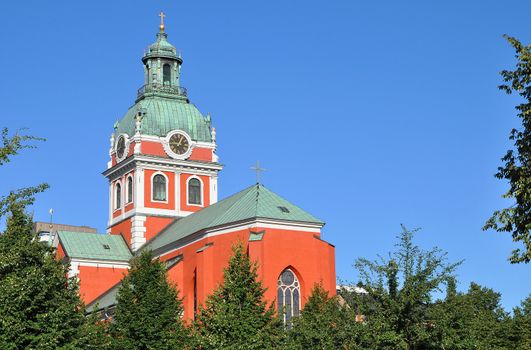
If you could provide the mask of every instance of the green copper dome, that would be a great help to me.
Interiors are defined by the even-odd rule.
[[[130,108],[124,117],[119,123],[117,130],[118,133],[127,133],[131,138],[135,133],[135,117],[140,109],[145,113],[141,125],[141,134],[148,135],[165,137],[171,131],[177,129],[185,131],[194,141],[205,142],[212,142],[210,128],[210,118],[204,117],[195,106],[185,100],[172,98],[165,98],[155,96],[144,98]]]
[[[157,39],[155,43],[149,46],[142,59],[144,65],[145,85],[140,88],[135,103],[127,112],[123,119],[118,123],[116,133],[125,133],[133,137],[136,131],[136,117],[140,111],[143,115],[140,127],[140,133],[146,135],[164,137],[171,131],[178,129],[186,132],[194,141],[205,142],[212,142],[210,116],[204,117],[193,104],[191,104],[187,96],[187,90],[180,85],[180,74],[182,59],[176,53],[175,47],[168,42],[163,23],[161,23],[161,30],[157,35]]]

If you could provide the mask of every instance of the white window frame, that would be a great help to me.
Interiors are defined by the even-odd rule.
[[[121,180],[116,180],[113,186],[113,212],[120,210],[121,210],[123,202],[123,188]],[[120,187],[120,206],[117,205],[117,188],[118,184]]]
[[[204,185],[203,181],[200,177],[196,175],[192,175],[187,178],[186,185],[186,202],[188,206],[204,207]],[[199,204],[190,203],[189,185],[189,181],[193,179],[197,179],[198,180],[200,184],[201,198],[201,203]]]
[[[125,205],[130,204],[134,202],[134,196],[135,198],[134,191],[134,178],[132,174],[130,174],[126,176],[125,185],[126,183],[125,196]],[[131,196],[130,201],[128,197],[129,191],[129,179],[131,179],[131,184],[133,188],[131,190]]]
[[[169,190],[168,192],[169,185],[169,181],[168,177],[165,173],[161,171],[156,171],[158,172],[153,173],[150,179],[151,189],[151,194],[150,199],[151,197],[151,202],[162,203],[166,203],[167,205],[169,198]],[[158,200],[154,199],[154,177],[159,174],[163,176],[165,179],[165,200]]]

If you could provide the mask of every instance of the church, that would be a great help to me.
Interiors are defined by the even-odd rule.
[[[286,321],[300,313],[315,283],[320,283],[333,295],[336,289],[335,247],[321,238],[322,221],[272,191],[259,182],[224,199],[218,201],[218,175],[223,167],[217,156],[216,132],[209,115],[203,115],[190,100],[188,92],[180,83],[182,60],[175,47],[169,43],[164,24],[164,14],[161,12],[161,24],[154,43],[148,47],[142,58],[144,73],[144,85],[138,90],[135,102],[115,126],[110,140],[109,161],[103,175],[108,179],[109,191],[107,233],[101,234],[90,232],[58,231],[55,240],[58,258],[70,263],[69,275],[78,277],[81,296],[89,311],[99,311],[110,316],[116,303],[116,297],[122,278],[127,274],[130,259],[144,250],[149,250],[166,265],[168,278],[176,285],[183,301],[185,319],[192,320],[198,309],[223,281],[223,270],[227,265],[234,245],[239,242],[243,243],[251,259],[258,263],[258,275],[266,289],[265,298],[277,306]]]

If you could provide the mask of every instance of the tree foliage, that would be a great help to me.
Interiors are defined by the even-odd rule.
[[[114,347],[118,349],[166,349],[170,350],[183,348],[188,343],[188,333],[181,319],[183,311],[182,302],[179,298],[176,288],[167,281],[167,276],[165,264],[157,259],[153,259],[151,252],[145,251],[138,256],[132,259],[130,272],[123,280],[117,296],[117,304],[113,322],[109,329],[115,340]]]
[[[368,295],[354,296],[350,299],[356,301],[354,307],[367,316],[367,328],[374,332],[373,346],[380,349],[426,349],[433,335],[433,323],[430,317],[430,307],[434,292],[440,291],[442,286],[451,278],[455,270],[460,263],[447,263],[447,254],[436,248],[428,251],[424,251],[413,243],[413,238],[416,230],[409,230],[402,225],[402,231],[398,238],[397,251],[389,253],[388,258],[381,257],[377,260],[373,261],[363,258],[357,259],[355,266],[360,274],[361,282]]]
[[[504,164],[499,168],[495,176],[499,179],[507,180],[509,184],[509,190],[502,196],[515,201],[510,207],[495,211],[484,226],[484,230],[494,229],[500,232],[510,232],[514,241],[524,245],[514,250],[510,258],[511,263],[531,262],[531,45],[524,45],[513,37],[505,36],[516,52],[517,63],[515,70],[503,70],[501,73],[504,83],[498,88],[508,94],[517,93],[524,101],[515,107],[522,124],[521,129],[513,128],[508,139],[514,142],[514,148],[508,150],[502,160]]]
[[[84,324],[83,306],[78,295],[78,288],[76,280],[67,278],[68,267],[55,259],[54,249],[39,241],[33,232],[31,218],[25,213],[23,205],[19,202],[11,202],[9,207],[10,211],[5,232],[0,237],[0,349],[75,349],[80,327]]]
[[[224,271],[223,283],[207,300],[205,306],[201,308],[194,325],[198,349],[229,349],[234,350],[239,349],[243,350],[262,349],[277,349],[283,344],[284,338],[282,323],[276,315],[273,305],[268,306],[264,298],[265,289],[258,279],[256,263],[252,262],[246,253],[242,244],[236,244],[233,249],[233,255],[230,259],[228,267]]]
[[[23,134],[19,132],[12,136],[10,136],[7,128],[3,128],[1,133],[2,145],[0,148],[0,166],[10,162],[12,157],[18,154],[22,149],[35,148],[31,141],[43,141],[45,139]],[[49,187],[47,183],[43,183],[33,187],[20,188],[20,189],[11,191],[8,195],[0,197],[0,217],[4,216],[9,210],[10,204],[14,202],[18,202],[25,206],[33,204],[35,194],[42,192]]]
[[[341,304],[340,299],[336,296],[330,296],[321,284],[316,284],[313,288],[311,294],[302,311],[301,315],[293,320],[293,325],[288,333],[290,349],[318,349],[325,350],[348,349],[352,350],[357,349],[367,349],[363,346],[367,343],[367,332],[364,331],[365,326],[361,323],[356,321],[356,311],[344,304]]]

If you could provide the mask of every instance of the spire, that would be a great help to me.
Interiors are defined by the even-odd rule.
[[[160,27],[160,32],[164,32],[165,27],[164,22],[164,17],[166,16],[162,10],[159,15],[160,19],[160,24],[159,29]]]

